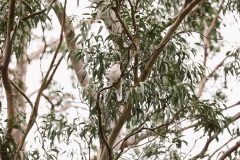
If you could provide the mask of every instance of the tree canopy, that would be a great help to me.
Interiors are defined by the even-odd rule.
[[[217,0],[213,1],[197,0],[175,0],[171,1],[159,0],[97,0],[85,1],[49,0],[45,1],[27,0],[0,1],[0,21],[1,70],[0,137],[0,159],[4,160],[33,159],[95,159],[99,160],[128,159],[227,159],[239,159],[239,129],[238,125],[240,114],[237,109],[240,102],[237,92],[239,87],[240,47],[239,38],[233,45],[232,38],[226,36],[233,26],[239,29],[240,11],[240,0]],[[109,70],[115,61],[121,61],[121,75],[117,83],[112,83],[109,79]],[[118,101],[114,91],[119,82],[122,78],[122,100]],[[233,30],[236,37],[240,36],[240,32]]]

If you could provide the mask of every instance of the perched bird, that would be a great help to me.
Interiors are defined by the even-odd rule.
[[[122,86],[123,82],[122,77],[119,81],[120,75],[121,77],[121,72],[120,67],[121,61],[117,61],[113,63],[110,69],[109,76],[109,78],[112,83],[116,83],[119,80],[118,84],[117,84],[114,86],[117,97],[117,100],[120,101],[122,100]]]

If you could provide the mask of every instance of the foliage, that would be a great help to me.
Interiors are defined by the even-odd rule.
[[[0,79],[10,79],[14,89],[15,97],[15,113],[9,113],[7,94],[1,101],[4,105],[0,111],[4,118],[1,122],[0,135],[0,156],[3,160],[16,158],[29,159],[57,159],[61,158],[76,159],[103,159],[111,155],[109,159],[199,159],[212,159],[227,157],[231,159],[239,158],[238,146],[232,151],[226,147],[230,142],[234,141],[239,134],[239,130],[236,125],[240,117],[238,112],[230,113],[231,109],[240,104],[238,99],[236,104],[228,106],[230,97],[231,83],[239,80],[239,46],[224,53],[221,48],[229,48],[228,43],[223,43],[224,35],[221,30],[229,22],[225,20],[229,14],[234,15],[237,23],[239,19],[240,3],[236,1],[214,1],[188,0],[184,1],[144,0],[140,1],[136,0],[94,1],[88,4],[88,12],[71,16],[59,14],[67,10],[66,5],[74,5],[75,2],[66,1],[62,3],[46,1],[42,2],[33,0],[27,1],[21,0],[16,1],[0,1],[0,43],[3,60],[7,58],[7,32],[10,22],[8,18],[11,2],[15,3],[14,17],[10,35],[12,52],[16,56],[11,58],[9,69],[9,76]],[[123,100],[118,103],[114,89],[114,84],[109,83],[108,70],[113,62],[118,60],[122,61],[121,71],[123,80]],[[37,79],[39,87],[34,94],[27,94],[32,87],[25,78],[27,70],[25,65],[32,69],[38,63],[36,75],[26,75]],[[62,27],[56,37],[54,32],[56,25],[53,17],[57,17]],[[19,136],[9,134],[9,128],[4,127],[7,122],[12,122],[11,128],[15,129]],[[60,70],[62,64],[66,70],[61,70],[61,77],[65,83],[53,76]],[[214,140],[220,145],[212,150],[210,144]],[[200,139],[207,139],[205,144],[195,143]],[[207,67],[209,62],[214,61],[214,68]],[[77,1],[76,6],[82,10],[81,5],[82,1]],[[219,60],[217,56],[225,54],[223,60]],[[228,142],[223,141],[225,136],[229,138]],[[26,148],[20,145],[27,141]],[[6,84],[0,86],[7,91]],[[37,46],[40,51],[32,50]],[[192,150],[198,147],[198,151]],[[71,91],[67,89],[70,85]],[[44,46],[39,47],[39,43]],[[23,106],[24,110],[19,110]]]

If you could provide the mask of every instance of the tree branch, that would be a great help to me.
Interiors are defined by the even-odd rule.
[[[33,109],[33,104],[32,103],[25,93],[12,81],[10,79],[10,83],[14,86],[16,90],[18,90],[27,101]]]
[[[146,138],[149,137],[150,134],[146,133],[144,133],[139,136],[140,137],[129,139],[125,142],[123,144],[121,149],[126,148],[133,145],[137,144]]]
[[[68,18],[66,14],[60,9],[59,3],[57,0],[55,3],[55,6],[53,7],[54,11],[57,16],[60,23],[61,24],[63,16],[67,17],[66,18],[66,23],[63,25],[62,26],[64,30],[66,43],[68,48],[74,53],[77,48],[75,43],[76,42],[71,39],[73,39],[75,34],[74,31],[73,27],[69,24],[68,23]],[[85,64],[80,60],[76,63],[75,64],[74,55],[71,55],[70,58],[72,64],[76,74],[79,82],[80,82],[81,86],[87,86],[89,82],[89,76],[86,71],[85,68]],[[92,96],[94,96],[94,93],[91,93]]]
[[[148,75],[156,61],[160,54],[163,50],[165,47],[166,43],[171,37],[174,33],[182,21],[186,16],[197,4],[201,2],[201,0],[193,0],[185,9],[180,12],[178,17],[177,19],[169,29],[159,45],[157,46],[158,50],[155,50],[155,52],[153,52],[153,56],[150,58],[143,71],[138,79],[138,82],[143,81],[145,81]]]
[[[238,105],[240,105],[240,101],[239,101],[234,104],[223,109],[224,110],[225,110],[229,109]]]
[[[121,24],[125,31],[129,39],[130,39],[133,43],[134,39],[131,34],[126,24],[121,17],[117,9],[113,7],[112,6],[113,11],[114,11],[117,18]]]
[[[62,55],[55,66],[52,72],[52,73],[47,81],[44,89],[48,88],[47,87],[51,82],[53,78],[55,73],[56,73],[56,71],[58,68],[63,58],[63,55]],[[59,47],[60,47],[60,46],[59,45]]]
[[[15,4],[15,0],[11,0],[9,1],[8,14],[7,26],[6,41],[6,46],[4,55],[2,61],[1,72],[2,76],[2,80],[5,91],[5,92],[7,99],[7,120],[8,118],[7,125],[6,124],[7,131],[6,142],[3,143],[3,145],[1,145],[0,153],[5,153],[7,154],[1,154],[0,156],[0,160],[1,158],[4,160],[9,160],[8,155],[6,152],[8,152],[8,150],[6,146],[9,146],[9,136],[11,135],[12,131],[12,126],[14,123],[14,94],[11,85],[8,73],[8,69],[12,53],[12,44],[13,40],[11,36],[12,35],[11,32],[15,32],[12,29],[12,28],[14,24],[14,18]]]
[[[231,156],[229,155],[236,150],[240,145],[240,140],[238,141],[237,141],[235,145],[234,145],[222,154],[222,156],[218,159],[220,160],[224,160],[227,156]]]
[[[48,96],[42,93],[42,95],[48,102],[51,106],[51,110],[53,110],[55,106],[51,100]]]
[[[221,149],[225,146],[230,142],[236,138],[238,137],[236,137],[232,138],[232,136],[229,140],[220,147],[213,152],[209,157],[209,160],[213,157],[214,153],[215,154]]]
[[[15,1],[16,0],[10,0],[9,3],[8,17],[7,26],[6,45],[5,52],[3,57],[2,68],[2,79],[4,88],[6,93],[7,101],[7,116],[8,120],[7,125],[7,133],[10,134],[11,134],[12,130],[12,126],[14,122],[14,94],[11,85],[8,73],[8,68],[10,61],[10,60],[12,53],[12,44],[13,40],[11,36],[11,32],[14,32],[12,29],[14,22]]]
[[[109,146],[113,146],[114,143],[118,135],[128,116],[131,111],[132,107],[129,101],[124,107],[123,111],[121,115],[118,119],[116,124],[113,128],[108,138],[108,142]],[[105,160],[107,159],[106,150],[106,146],[103,150],[103,155],[101,156],[101,160]]]
[[[209,41],[209,39],[210,35],[215,27],[215,26],[217,22],[217,20],[219,16],[219,14],[222,9],[223,4],[225,0],[223,0],[221,4],[220,5],[219,9],[216,13],[214,18],[211,23],[210,27],[209,29],[205,20],[203,21],[204,25],[204,33],[202,33],[206,36],[203,37],[204,46],[203,44],[204,50],[204,57],[203,64],[204,62],[204,67],[206,67],[206,63],[208,55]],[[200,97],[201,97],[201,96],[203,92],[204,86],[205,88],[206,78],[204,77],[202,77],[202,79],[200,83],[199,84],[199,90],[197,96]]]
[[[202,79],[200,83],[199,84],[199,88],[198,92],[197,97],[201,97],[201,96],[203,92],[204,87],[207,80],[208,79],[213,76],[213,75],[224,63],[224,61],[230,56],[228,56],[224,58],[212,71],[207,77],[206,79],[206,77],[202,77]]]
[[[209,145],[212,141],[213,139],[214,141],[215,136],[212,136],[210,137],[209,138],[206,142],[205,145],[201,151],[201,152],[194,156],[192,159],[197,159],[202,157],[207,150],[209,146]]]
[[[197,141],[203,137],[202,135],[201,137],[200,137],[197,139],[195,141],[192,148],[190,150],[185,156],[183,160],[185,160],[188,155],[193,149],[195,146]]]
[[[46,10],[47,12],[48,7],[40,11],[34,12],[29,15],[22,18],[20,19],[24,21],[29,19],[37,15],[39,15],[45,12]],[[50,4],[49,6],[53,4],[56,0],[53,0]]]
[[[201,158],[203,155],[207,150],[209,145],[212,141],[214,139],[218,136],[220,132],[219,133],[215,133],[213,136],[209,137],[209,138],[206,143],[201,152],[196,155],[191,159],[194,159]],[[240,112],[236,114],[232,117],[232,122],[233,122],[239,119],[240,117]],[[230,122],[228,123],[227,123],[222,127],[222,131],[223,130],[231,124]]]
[[[56,46],[59,42],[59,39],[57,39],[55,40],[50,42],[45,45],[44,45],[34,52],[33,52],[27,57],[31,60],[35,60],[34,59],[38,58],[38,57],[41,53],[45,51],[44,47],[45,48],[48,47],[52,47]]]
[[[54,55],[52,61],[44,78],[38,93],[36,98],[33,110],[32,110],[28,124],[24,134],[20,142],[15,155],[14,160],[17,160],[19,154],[22,149],[23,146],[26,138],[34,123],[38,114],[38,109],[40,101],[40,100],[42,93],[46,86],[47,80],[52,69],[59,50],[63,39],[63,27],[61,28],[60,37],[60,41],[58,45]],[[63,24],[65,24],[65,16],[63,16],[62,23]],[[65,12],[66,6],[66,2],[68,2],[65,0],[64,7],[64,14]]]

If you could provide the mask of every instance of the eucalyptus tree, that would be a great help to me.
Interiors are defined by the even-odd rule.
[[[233,80],[239,81],[239,44],[234,48],[225,52],[222,48],[230,48],[224,39],[222,31],[226,23],[233,23],[226,20],[230,15],[234,17],[235,24],[239,21],[240,4],[238,0],[227,1],[223,0],[210,1],[198,0],[167,1],[161,0],[121,0],[65,1],[60,2],[56,0],[40,1],[10,0],[0,1],[1,25],[0,43],[1,47],[1,77],[2,87],[1,112],[2,116],[0,134],[0,156],[2,160],[15,159],[60,159],[64,157],[75,159],[97,159],[101,160],[114,159],[204,159],[236,159],[240,157],[238,150],[240,143],[237,139],[239,132],[237,125],[240,114],[237,109],[231,114],[231,110],[240,104],[239,98],[228,107],[229,91],[238,88],[230,86]],[[39,76],[39,86],[33,93],[29,94],[31,86],[26,80],[28,69],[34,67],[33,62],[38,62],[39,66],[34,73]],[[109,69],[115,61],[121,61],[121,75],[118,80],[113,83],[109,80]],[[85,3],[89,3],[87,12],[77,12],[70,16],[66,14],[69,5],[80,7]],[[67,70],[62,73],[62,78],[66,79],[64,84],[59,84],[59,79],[54,77],[60,65],[64,65]],[[122,100],[118,99],[114,89],[120,82],[122,86]],[[72,88],[78,91],[76,95],[69,93],[63,88],[72,83]],[[78,116],[71,111],[74,106],[76,112],[83,113]],[[56,38],[56,26],[61,27]],[[65,72],[70,72],[72,76],[67,77]],[[59,23],[55,23],[54,19],[58,19]],[[35,78],[32,73],[29,77]],[[222,59],[217,58],[221,55]]]

